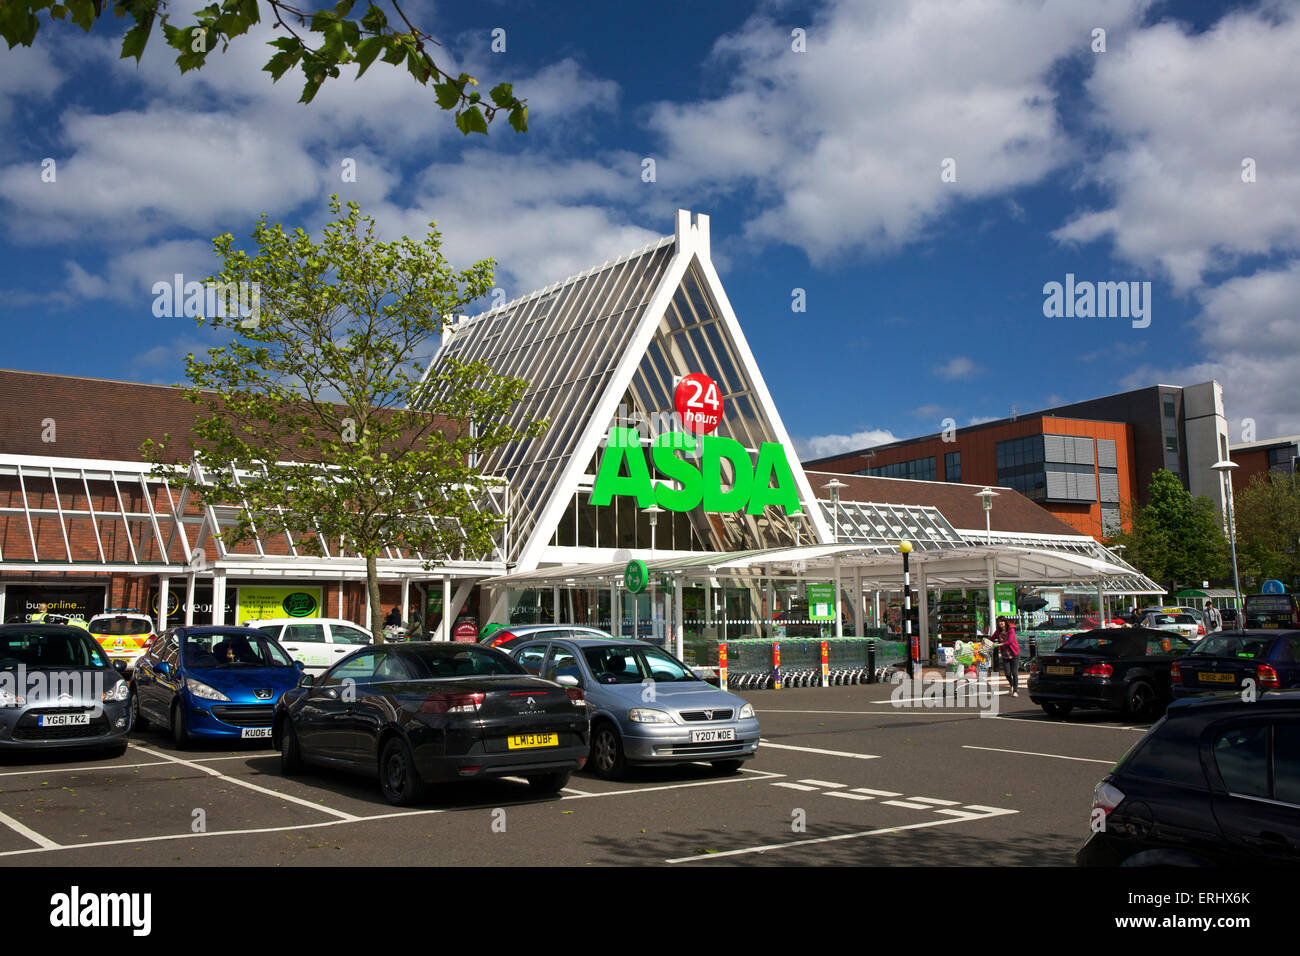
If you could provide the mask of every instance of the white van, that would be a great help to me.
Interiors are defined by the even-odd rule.
[[[295,661],[302,661],[306,671],[318,676],[344,656],[362,646],[374,643],[371,634],[348,620],[329,618],[279,618],[247,621],[242,626],[258,629],[277,641]]]

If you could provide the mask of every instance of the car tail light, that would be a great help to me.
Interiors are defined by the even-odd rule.
[[[576,707],[585,708],[586,704],[584,690],[579,687],[569,687],[565,686],[565,691],[571,703]]]
[[[1260,686],[1266,688],[1280,688],[1280,683],[1277,672],[1272,666],[1265,664],[1259,664],[1257,667],[1257,676]]]
[[[1108,663],[1100,663],[1089,666],[1082,672],[1082,676],[1099,677],[1107,678],[1112,676],[1113,672],[1113,667]]]
[[[1171,664],[1171,684],[1182,685],[1181,669],[1179,662],[1176,661]]]
[[[420,713],[474,713],[478,711],[485,698],[485,693],[480,692],[472,693],[458,693],[430,694],[420,708]]]
[[[514,634],[508,631],[503,630],[493,636],[489,646],[493,647],[497,647],[515,638]]]
[[[458,773],[465,776],[476,774],[482,770],[482,766],[462,766],[458,768]]]
[[[1095,787],[1092,805],[1094,811],[1099,808],[1103,810],[1104,814],[1108,818],[1112,811],[1118,807],[1126,797],[1118,788],[1107,782],[1103,781]]]

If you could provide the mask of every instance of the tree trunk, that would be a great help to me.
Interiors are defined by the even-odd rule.
[[[369,553],[366,557],[366,586],[369,594],[370,612],[369,628],[374,636],[375,645],[384,643],[383,626],[383,612],[380,602],[380,593],[377,572],[377,559],[375,555]]]

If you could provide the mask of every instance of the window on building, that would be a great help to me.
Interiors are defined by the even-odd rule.
[[[1167,394],[1162,397],[1163,407],[1163,411],[1165,419],[1176,419],[1176,401],[1173,395]]]
[[[933,455],[929,457],[868,468],[856,473],[870,476],[932,481],[936,480],[936,459]]]
[[[961,482],[962,478],[961,469],[961,457],[960,452],[945,453],[944,460],[945,481],[952,482]]]
[[[1295,470],[1295,463],[1297,456],[1300,452],[1300,448],[1295,445],[1288,445],[1268,450],[1268,465],[1270,472],[1286,474],[1293,474]]]
[[[1047,485],[1044,461],[1045,457],[1044,436],[1040,434],[998,442],[996,446],[997,482],[998,486],[1011,488],[1035,500],[1043,500],[1047,494]]]

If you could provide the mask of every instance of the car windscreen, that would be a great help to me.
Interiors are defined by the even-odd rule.
[[[16,669],[21,665],[27,668],[65,667],[104,667],[108,666],[102,651],[95,642],[79,632],[18,632],[0,634],[0,669]]]
[[[187,667],[198,669],[252,667],[292,667],[292,662],[284,651],[273,641],[250,629],[250,632],[195,634],[187,635],[184,642],[184,662]]]
[[[113,618],[104,618],[93,620],[88,626],[90,633],[98,635],[125,636],[149,634],[152,629],[151,622],[136,618],[117,617]]]
[[[1081,635],[1076,635],[1063,643],[1058,649],[1057,653],[1090,653],[1108,656],[1133,655],[1140,655],[1143,644],[1139,637],[1129,634],[1108,634],[1104,632],[1091,632]]]
[[[1272,635],[1216,634],[1203,640],[1191,651],[1191,656],[1208,656],[1253,659],[1261,660],[1266,658],[1272,645],[1277,638]]]
[[[697,681],[697,677],[685,666],[662,650],[649,645],[620,644],[591,646],[583,649],[583,655],[596,681],[604,684],[639,683],[648,679],[656,682]]]
[[[527,675],[525,669],[503,652],[473,644],[456,644],[442,645],[430,644],[417,648],[409,648],[403,657],[419,677],[437,679],[484,676],[502,676]]]

